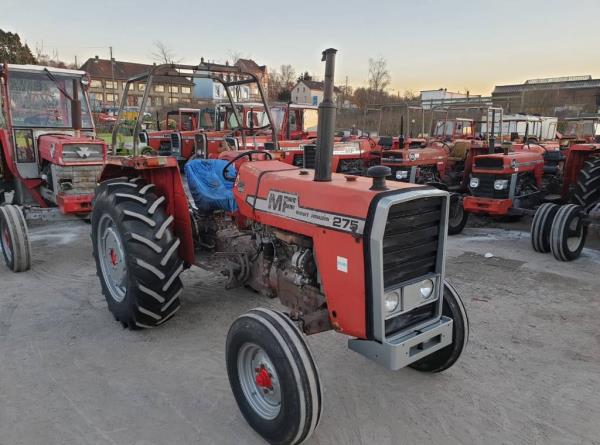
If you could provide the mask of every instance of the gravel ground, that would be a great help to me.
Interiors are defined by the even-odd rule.
[[[402,444],[431,443],[447,444],[600,443],[600,335],[597,324],[600,317],[600,251],[587,249],[580,260],[568,264],[555,262],[551,256],[533,253],[525,232],[476,226],[449,241],[447,276],[462,294],[471,322],[470,344],[457,365],[441,375],[427,375],[408,369],[392,373],[348,350],[344,336],[329,332],[309,338],[320,369],[325,393],[324,417],[310,444]],[[184,273],[183,307],[175,318],[160,329],[138,332],[123,330],[107,311],[93,264],[88,224],[72,223],[32,229],[34,260],[32,271],[16,275],[0,265],[0,445],[129,444],[259,444],[264,442],[245,423],[230,391],[224,364],[224,346],[228,326],[238,314],[258,305],[278,308],[278,304],[242,289],[224,292],[221,278],[193,269]]]

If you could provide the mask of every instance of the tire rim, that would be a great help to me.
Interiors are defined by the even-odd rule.
[[[464,215],[464,209],[462,205],[462,202],[459,201],[456,205],[451,205],[450,210],[449,224],[453,227],[460,225]]]
[[[238,356],[237,365],[239,380],[245,397],[249,404],[256,413],[264,419],[271,420],[277,417],[281,410],[281,390],[279,380],[271,359],[263,349],[254,343],[245,343],[240,349]]]
[[[122,241],[117,229],[112,218],[107,215],[103,215],[98,226],[97,237],[97,248],[103,279],[109,290],[111,297],[118,303],[122,302],[125,298],[127,285],[127,272],[126,259]]]
[[[12,252],[12,245],[8,226],[4,223],[2,226],[2,231],[1,242],[3,251],[5,254],[8,260],[8,262],[11,262],[13,257]]]
[[[580,224],[580,220],[579,216],[575,216],[570,222],[567,229],[567,247],[571,253],[577,250],[581,244],[583,237],[583,225]]]

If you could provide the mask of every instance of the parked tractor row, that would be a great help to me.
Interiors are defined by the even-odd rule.
[[[444,117],[432,123],[431,138],[402,128],[398,137],[359,135],[353,131],[336,136],[333,85],[336,49],[325,50],[325,96],[318,109],[290,104],[269,107],[257,77],[234,66],[203,63],[196,65],[160,65],[126,82],[110,145],[96,138],[87,95],[88,79],[84,72],[32,66],[3,65],[1,73],[2,118],[0,128],[2,181],[0,215],[0,241],[7,265],[15,272],[27,270],[32,263],[26,219],[90,219],[93,253],[102,290],[114,319],[129,329],[156,328],[171,319],[179,309],[183,286],[180,274],[192,265],[226,276],[226,288],[245,286],[269,298],[278,298],[286,312],[257,308],[235,319],[226,341],[227,374],[238,405],[248,423],[270,443],[301,443],[311,435],[321,419],[323,393],[316,365],[304,336],[331,330],[347,335],[349,348],[392,370],[408,366],[423,372],[440,372],[455,364],[465,347],[469,334],[468,316],[457,292],[444,278],[447,235],[462,231],[470,212],[493,215],[525,214],[543,202],[533,219],[532,242],[536,251],[551,252],[561,260],[572,260],[581,252],[589,224],[600,214],[600,145],[576,135],[548,141],[553,121],[503,115],[501,108],[464,109],[479,117]],[[171,76],[210,80],[222,85],[230,100],[213,110],[177,109],[156,120],[156,129],[148,128],[144,111],[154,80]],[[130,154],[117,156],[117,140],[130,87],[139,81],[147,85],[135,121]],[[231,90],[242,85],[251,85],[260,93],[260,103],[235,103]]]

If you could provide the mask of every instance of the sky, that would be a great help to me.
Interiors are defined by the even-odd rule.
[[[283,64],[291,64],[297,73],[308,71],[322,78],[324,66],[320,61],[321,50],[330,47],[338,49],[336,83],[344,85],[347,75],[349,84],[355,87],[367,85],[369,58],[385,57],[391,77],[391,93],[443,88],[488,95],[495,85],[518,83],[534,78],[589,74],[600,78],[600,60],[598,56],[600,0],[504,0],[488,1],[452,0],[385,0],[303,1],[299,2],[247,0],[173,2],[166,0],[80,2],[59,0],[2,0],[4,13],[0,17],[0,29],[19,33],[32,49],[40,46],[51,56],[56,50],[61,60],[72,62],[76,57],[80,63],[95,55],[108,59],[110,45],[117,60],[152,63],[153,41],[162,41],[183,63],[198,63],[201,57],[221,63],[236,53],[276,69]]]

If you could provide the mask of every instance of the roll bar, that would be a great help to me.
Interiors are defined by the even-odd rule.
[[[136,82],[145,82],[146,85],[133,132],[133,156],[137,156],[139,142],[136,136],[140,131],[143,115],[154,80],[157,76],[166,77],[177,77],[207,79],[220,83],[224,87],[228,100],[231,105],[237,121],[240,126],[243,121],[240,116],[229,88],[249,84],[256,84],[269,122],[268,127],[270,126],[274,147],[278,147],[278,136],[263,88],[257,76],[238,67],[227,65],[207,63],[202,60],[200,64],[196,65],[172,64],[165,64],[154,66],[151,70],[129,78],[126,82],[120,104],[119,110],[112,134],[112,146],[113,154],[116,154],[117,135],[122,122],[123,111],[126,106],[129,92],[131,85]],[[247,78],[228,82],[223,78],[222,74],[237,74]],[[245,137],[242,130],[242,139]]]

